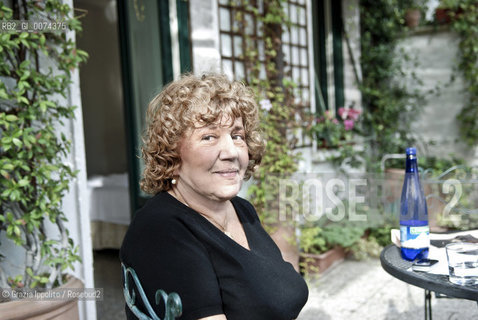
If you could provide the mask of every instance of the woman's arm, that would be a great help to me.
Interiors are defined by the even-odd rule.
[[[219,314],[221,315],[216,315],[212,316],[199,319],[197,320],[227,320],[226,316],[223,314]]]

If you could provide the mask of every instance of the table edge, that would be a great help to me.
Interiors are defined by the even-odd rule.
[[[411,285],[446,295],[450,297],[466,299],[478,302],[478,289],[456,285],[456,284],[449,283],[449,287],[443,288],[444,284],[437,283],[438,279],[431,279],[424,278],[423,276],[416,272],[403,270],[393,266],[385,257],[386,250],[396,250],[394,248],[399,249],[396,245],[390,244],[381,251],[380,258],[381,265],[384,270],[392,276]],[[414,280],[418,281],[418,283],[412,281]],[[435,276],[430,274],[429,274],[429,276]]]

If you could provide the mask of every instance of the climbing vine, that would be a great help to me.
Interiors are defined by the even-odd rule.
[[[364,110],[362,121],[364,133],[370,144],[370,165],[378,164],[383,155],[389,153],[400,153],[415,140],[410,133],[410,125],[420,108],[420,102],[421,97],[417,90],[409,88],[406,83],[398,81],[405,76],[404,63],[409,57],[397,49],[398,43],[404,33],[404,15],[405,9],[399,0],[360,0],[361,39],[361,63],[363,79],[360,85]]]
[[[69,30],[81,31],[81,23],[74,17],[72,7],[58,0],[42,1],[10,1],[11,8],[0,2],[0,22],[17,21],[36,21],[37,25],[32,23],[30,32],[13,31],[0,33],[0,115],[0,232],[8,239],[25,255],[23,261],[24,273],[16,275],[7,274],[5,264],[10,264],[8,257],[0,256],[0,286],[5,287],[31,287],[40,286],[51,287],[62,283],[64,273],[80,260],[78,249],[74,244],[65,225],[66,217],[62,209],[62,200],[76,174],[64,159],[70,154],[71,142],[61,131],[62,122],[74,118],[74,106],[69,104],[67,97],[72,78],[72,73],[87,57],[87,53],[77,49],[74,40],[67,36]],[[50,30],[38,30],[41,26]]]
[[[460,37],[459,49],[460,51],[460,58],[458,64],[458,69],[462,72],[467,88],[467,99],[457,118],[460,123],[460,136],[467,145],[474,146],[478,143],[478,31],[477,27],[478,21],[478,1],[474,0],[444,0],[441,5],[449,9],[450,20],[452,21],[451,27]]]
[[[232,1],[232,6],[241,10],[237,10],[234,17],[238,24],[238,31],[243,39],[243,57],[246,68],[246,82],[255,91],[261,110],[261,125],[266,144],[266,150],[260,166],[254,176],[254,184],[249,188],[250,198],[260,216],[262,223],[272,231],[271,227],[278,222],[279,184],[280,179],[289,177],[297,171],[300,155],[296,150],[298,129],[302,127],[305,116],[305,106],[295,100],[296,87],[287,74],[282,47],[282,34],[289,23],[283,7],[285,2],[281,0],[263,1],[262,9],[256,3],[245,0]],[[257,28],[255,33],[247,32],[253,28]],[[245,15],[251,15],[253,19],[248,19]]]

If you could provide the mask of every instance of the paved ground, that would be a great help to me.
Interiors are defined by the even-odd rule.
[[[95,288],[103,288],[104,300],[102,301],[98,301],[96,305],[97,309],[97,320],[125,320],[126,318],[124,311],[124,301],[121,282],[122,280],[120,263],[118,250],[103,250],[94,252],[94,272]]]
[[[424,320],[424,290],[407,284],[391,276],[382,269],[377,259],[363,261],[351,261],[347,260],[309,283],[310,291],[309,300],[297,320],[393,320],[397,319]],[[104,302],[97,302],[98,320],[124,320],[124,305],[121,288],[121,274],[118,257],[118,251],[107,251],[95,252],[95,286],[104,288]],[[433,296],[432,300],[433,314],[433,320],[478,320],[478,307],[476,302],[457,299],[437,299]]]
[[[400,319],[415,320],[424,320],[424,290],[407,284],[391,276],[381,268],[379,260],[375,259],[364,261],[352,261],[346,260],[309,285],[310,291],[309,300],[297,320],[340,320],[344,319],[353,320],[379,319],[388,320]],[[478,319],[478,307],[476,302],[458,299],[436,299],[433,295],[432,302],[432,312],[433,320],[455,320]]]

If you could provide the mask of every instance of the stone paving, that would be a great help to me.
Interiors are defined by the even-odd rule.
[[[424,290],[407,284],[391,276],[382,269],[378,258],[364,261],[358,261],[346,260],[309,283],[309,299],[297,320],[402,320],[424,320]],[[95,252],[95,286],[104,288],[104,301],[97,303],[98,320],[125,320],[124,305],[121,288],[121,274],[117,251],[110,250],[101,252]],[[458,299],[437,299],[432,296],[433,320],[478,320],[478,306],[476,302]]]
[[[310,293],[308,301],[297,320],[354,320],[379,319],[393,320],[397,319],[424,320],[424,290],[405,283],[393,277],[383,270],[378,259],[373,259],[364,261],[355,261],[347,260],[332,269],[309,284]],[[432,320],[457,320],[478,319],[478,306],[476,302],[459,299],[437,299],[433,294],[432,301]]]

